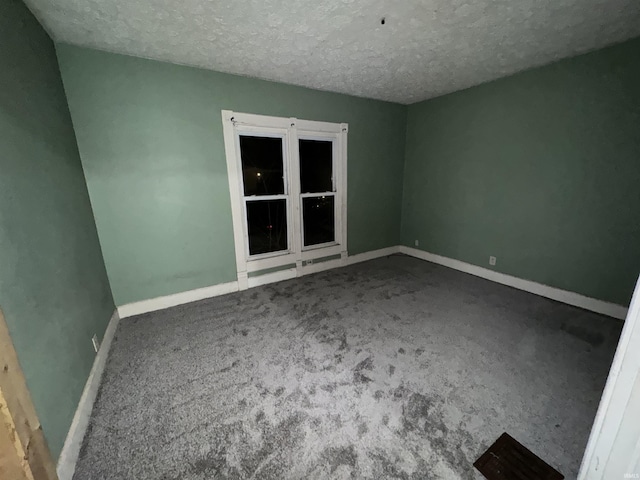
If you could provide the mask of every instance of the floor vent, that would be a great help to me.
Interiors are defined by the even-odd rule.
[[[507,433],[503,433],[493,445],[474,463],[474,467],[489,480],[563,480],[564,476],[525,447]]]

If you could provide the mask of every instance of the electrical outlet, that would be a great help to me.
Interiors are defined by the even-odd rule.
[[[419,245],[419,241],[417,238],[414,242],[414,244],[417,248]]]
[[[495,266],[497,260],[495,256],[490,256],[489,259],[489,263],[491,266]]]
[[[313,259],[310,259],[306,261],[305,265],[312,265],[313,263]]]
[[[97,353],[100,347],[100,343],[98,339],[97,335],[94,334],[92,338],[92,342],[95,352]]]

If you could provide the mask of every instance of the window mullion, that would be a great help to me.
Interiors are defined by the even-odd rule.
[[[300,159],[299,157],[297,119],[290,118],[288,133],[288,152],[289,170],[290,174],[288,179],[291,198],[290,204],[292,221],[292,241],[293,251],[296,256],[296,266],[300,275],[302,264],[302,259],[301,255],[302,249],[302,213],[300,195],[301,186],[300,183]]]

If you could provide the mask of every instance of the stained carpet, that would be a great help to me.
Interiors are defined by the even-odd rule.
[[[398,255],[122,320],[115,336],[75,473],[74,480],[123,479],[332,479],[355,478],[386,479],[482,479],[472,463],[506,430],[568,478],[575,478],[621,328],[621,322],[409,257]]]

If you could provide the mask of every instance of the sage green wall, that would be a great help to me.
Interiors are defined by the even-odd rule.
[[[488,255],[497,255],[497,271],[619,304],[628,304],[640,267],[640,38],[629,42],[408,107],[401,243],[412,247],[418,238],[421,249],[489,268]]]
[[[0,302],[40,420],[54,458],[58,457],[94,359],[91,338],[94,333],[101,337],[114,310],[114,306],[104,267],[70,117],[59,72],[53,43],[24,5],[17,0],[2,0],[0,7]]]
[[[222,130],[221,109],[315,120],[349,123],[348,154],[348,251],[353,254],[399,244],[406,110],[404,106],[269,82],[61,44],[56,47],[111,285],[117,305],[235,280],[235,260],[230,202]]]

